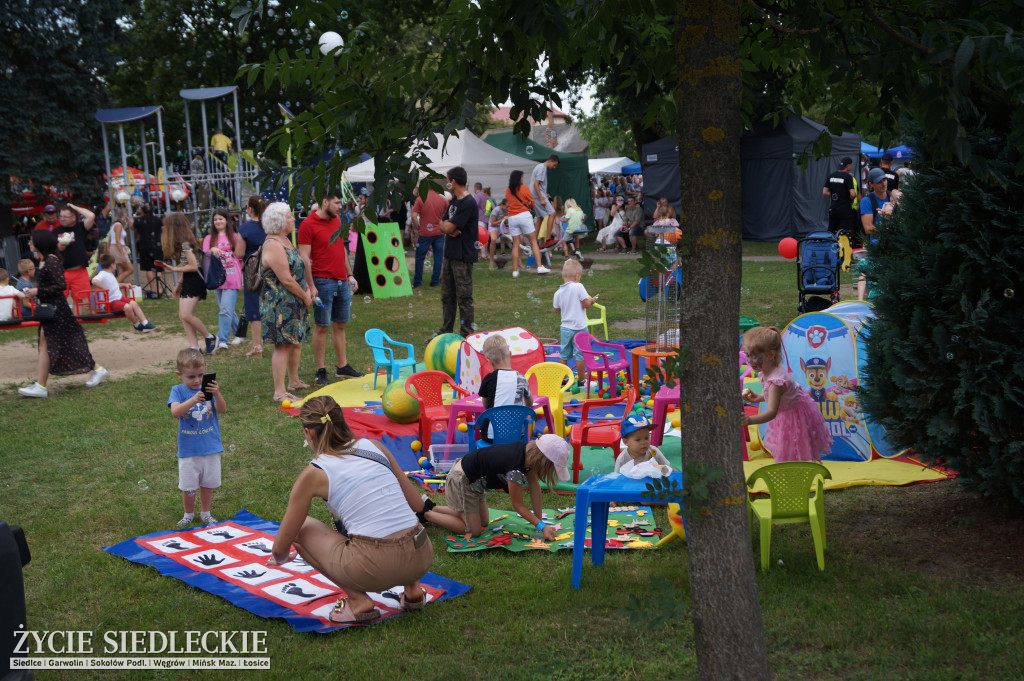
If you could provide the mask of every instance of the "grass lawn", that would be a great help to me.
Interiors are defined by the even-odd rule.
[[[628,596],[643,597],[647,608],[666,607],[666,600],[648,597],[665,579],[688,604],[687,551],[681,541],[653,551],[611,552],[602,568],[585,567],[581,591],[570,588],[571,552],[447,554],[441,529],[428,529],[436,551],[432,571],[474,586],[467,595],[376,626],[327,635],[297,634],[282,620],[263,620],[219,598],[100,551],[100,547],[171,527],[181,514],[174,453],[176,426],[166,407],[167,392],[177,380],[169,363],[86,391],[82,377],[54,380],[48,400],[21,399],[11,383],[0,391],[0,518],[24,528],[33,554],[25,575],[30,630],[91,630],[99,643],[107,630],[266,630],[272,669],[248,676],[262,679],[334,677],[348,679],[637,679],[696,678],[692,626],[688,616],[656,630],[632,620]],[[779,679],[1022,679],[1024,652],[1019,633],[1024,627],[1021,522],[943,483],[900,488],[864,487],[828,492],[826,572],[818,572],[807,525],[783,527],[773,533],[772,570],[757,577],[772,669]],[[213,514],[224,520],[241,508],[280,521],[292,482],[310,457],[297,422],[274,408],[268,351],[262,360],[245,359],[246,344],[211,358],[229,408],[222,420],[224,485],[214,495]],[[508,270],[488,271],[484,265],[474,272],[477,322],[482,330],[522,325],[542,336],[557,337],[558,320],[550,300],[561,278],[526,274],[513,281]],[[350,363],[364,370],[373,363],[361,335],[372,325],[421,348],[440,322],[439,291],[429,287],[409,298],[364,301],[357,293],[348,341]],[[780,327],[796,316],[795,266],[788,262],[745,261],[740,313]],[[603,258],[582,283],[607,306],[610,326],[643,318],[635,259]],[[123,352],[98,359],[110,368],[130,359],[132,341],[141,343],[124,321],[88,328],[89,338],[126,339]],[[183,338],[175,301],[142,302],[161,331],[150,336]],[[133,672],[129,678],[198,678],[199,672]],[[0,333],[0,347],[35,337],[31,330]],[[200,307],[201,317],[215,328],[216,307],[212,299]],[[745,253],[770,256],[776,245],[745,244]],[[545,495],[545,507],[572,506],[572,497]],[[38,678],[89,678],[87,671],[50,672]],[[301,375],[312,382],[312,349],[305,348]],[[492,508],[511,508],[507,495],[491,494]],[[612,337],[640,337],[642,330],[612,329]],[[316,503],[314,513],[326,520],[325,506]]]

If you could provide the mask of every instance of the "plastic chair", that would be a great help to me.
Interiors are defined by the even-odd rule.
[[[599,311],[599,318],[595,319],[591,319],[588,314],[587,318],[588,330],[592,327],[602,327],[605,341],[608,341],[608,333],[606,313],[606,309],[602,304],[594,303],[591,308],[597,308]]]
[[[831,474],[825,466],[814,462],[783,462],[762,467],[748,477],[746,484],[751,489],[758,480],[763,480],[767,487],[770,498],[747,498],[751,525],[755,516],[759,519],[762,570],[768,570],[770,561],[771,526],[778,524],[806,522],[810,524],[819,570],[824,570],[824,550],[826,545],[823,506],[823,479],[831,479]],[[813,486],[814,493],[808,496]]]
[[[591,410],[605,410],[612,404],[625,404],[624,414],[631,413],[637,397],[636,389],[630,386],[627,391],[614,398],[587,400],[583,403],[580,422],[570,427],[570,444],[573,449],[572,471],[574,484],[579,484],[579,472],[582,468],[580,454],[582,446],[610,448],[613,450],[613,460],[618,457],[621,449],[620,445],[621,437],[620,430],[621,416],[611,417],[602,416],[590,417]]]
[[[549,405],[554,420],[555,432],[559,437],[565,437],[565,421],[563,404],[566,387],[572,387],[575,383],[575,377],[572,370],[568,366],[555,362],[546,362],[529,367],[523,376],[530,382],[531,391],[536,395],[542,395],[548,397]],[[567,378],[569,383],[565,384]]]
[[[680,402],[680,386],[678,382],[674,388],[670,388],[666,386],[662,385],[654,398],[652,421],[653,427],[651,433],[651,444],[657,446],[662,444],[667,417],[668,407],[672,405],[679,406]]]
[[[365,331],[364,338],[372,351],[374,362],[374,389],[376,389],[378,376],[377,369],[382,366],[386,366],[387,385],[400,376],[401,369],[405,366],[415,366],[414,345],[391,340],[381,329],[372,328]],[[390,345],[406,348],[408,357],[402,358],[396,358],[394,349],[387,346]]]
[[[557,363],[560,361],[560,343],[559,339],[543,338],[538,337],[538,341],[542,343],[545,353],[545,361]]]
[[[531,431],[531,426],[537,417],[533,409],[524,405],[504,405],[485,410],[480,414],[475,423],[474,435],[470,443],[470,451],[483,447],[520,441],[528,442]]]
[[[627,381],[632,382],[632,375],[629,354],[623,345],[608,343],[600,341],[588,332],[581,332],[576,334],[574,341],[577,348],[584,358],[584,365],[587,372],[596,372],[598,376],[598,393],[603,389],[603,377],[607,373],[612,396],[618,396],[615,377],[618,371],[625,370],[627,377]],[[590,381],[587,379],[587,395],[590,396]]]
[[[443,393],[445,386],[451,387],[453,394],[457,393],[464,397],[470,395],[467,391],[456,385],[447,373],[434,370],[429,370],[414,373],[406,379],[405,388],[406,392],[418,402],[420,407],[419,428],[420,441],[424,452],[431,444],[431,434],[435,422],[447,423],[449,415],[450,407],[443,403]]]

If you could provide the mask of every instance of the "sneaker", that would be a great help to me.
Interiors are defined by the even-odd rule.
[[[92,372],[89,378],[86,382],[85,385],[90,388],[98,385],[110,374],[107,370],[101,366]]]
[[[183,516],[176,524],[176,527],[180,528],[184,528],[190,526],[194,521],[194,519],[187,516]]]
[[[235,346],[241,344],[243,339],[239,337],[236,336],[230,341],[230,345]]]
[[[336,367],[336,378],[357,378],[362,377],[366,374],[360,372],[349,365],[351,364],[347,364],[343,367]]]
[[[133,328],[137,331],[142,332],[144,331],[144,327],[142,323],[140,322],[135,324],[134,323]]]
[[[141,329],[140,330],[144,333],[150,332],[156,330],[157,327],[150,322],[147,321],[141,325]]]
[[[519,272],[516,270],[515,269],[512,273],[512,277],[514,278],[518,278],[519,276]]]
[[[33,384],[27,387],[21,388],[18,390],[19,394],[26,397],[43,398],[48,397],[48,389],[37,382],[34,382]]]
[[[216,348],[217,342],[215,337],[211,335],[205,339],[205,350],[207,355],[213,354]]]
[[[205,518],[200,518],[200,522],[208,526],[213,525],[219,522],[218,520],[211,515],[209,515]]]
[[[229,345],[227,343],[223,342],[218,342],[216,345],[216,350],[225,350],[229,349]]]
[[[550,273],[550,269],[542,265],[539,265],[536,269],[536,273],[540,275]]]
[[[314,383],[319,386],[324,386],[328,384],[327,374],[325,368],[319,368],[316,372]]]
[[[574,257],[582,262],[583,258],[582,252],[578,250],[574,252]]]

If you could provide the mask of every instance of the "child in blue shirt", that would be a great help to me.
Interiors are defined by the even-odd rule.
[[[223,451],[218,415],[226,412],[226,403],[215,380],[208,383],[208,390],[213,396],[213,401],[207,401],[202,390],[202,379],[207,366],[203,355],[197,348],[186,348],[178,353],[176,374],[183,382],[172,387],[168,400],[171,415],[179,420],[178,435],[178,451],[179,487],[183,496],[184,516],[176,525],[184,528],[193,522],[195,495],[198,487],[201,504],[201,521],[210,526],[218,521],[210,513],[212,490],[221,485],[221,455]]]

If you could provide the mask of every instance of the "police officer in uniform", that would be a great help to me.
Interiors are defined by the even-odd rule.
[[[853,160],[849,157],[843,157],[837,170],[829,174],[823,187],[822,195],[830,198],[829,213],[829,231],[836,235],[841,229],[848,234],[851,241],[851,247],[860,248],[860,239],[859,218],[853,207],[853,202],[857,195],[857,182],[850,172]]]

